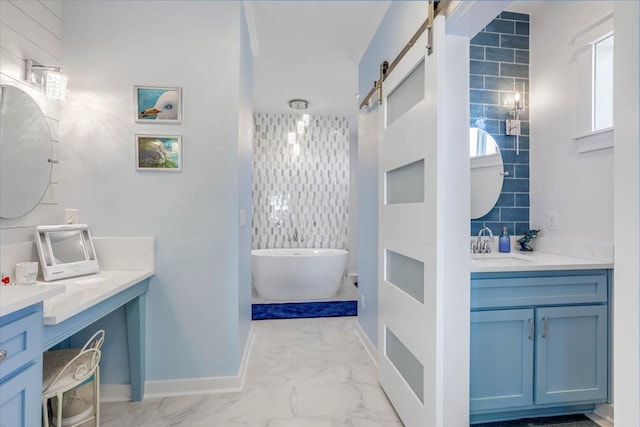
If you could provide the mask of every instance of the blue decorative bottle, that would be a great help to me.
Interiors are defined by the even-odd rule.
[[[508,231],[508,227],[503,227],[503,229],[502,233],[499,238],[498,246],[499,252],[510,252],[510,237]]]

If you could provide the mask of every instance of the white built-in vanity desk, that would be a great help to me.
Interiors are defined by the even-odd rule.
[[[154,238],[105,239],[93,238],[101,266],[101,272],[91,275],[32,285],[0,287],[0,350],[6,350],[5,360],[0,361],[0,426],[19,427],[41,425],[42,353],[124,305],[126,314],[129,364],[131,376],[131,396],[134,401],[143,400],[145,367],[145,296],[149,286],[149,279],[154,273]]]
[[[611,262],[540,252],[514,252],[509,253],[472,254],[471,263],[470,417],[472,424],[483,422],[594,411],[595,404],[607,402],[609,398],[610,311],[609,306],[613,266]]]

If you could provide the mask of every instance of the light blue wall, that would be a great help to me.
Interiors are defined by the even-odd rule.
[[[147,302],[147,380],[168,380],[237,375],[249,326],[250,270],[248,227],[239,229],[239,206],[246,206],[250,222],[250,178],[246,178],[251,155],[239,143],[239,131],[249,116],[251,61],[246,34],[241,34],[241,2],[156,1],[102,2],[64,2],[63,42],[64,66],[72,81],[72,93],[62,109],[60,164],[60,207],[79,207],[81,221],[89,223],[95,236],[156,236],[156,275],[151,279]],[[176,86],[183,90],[183,122],[179,125],[134,123],[133,85]],[[134,164],[134,134],[175,134],[183,136],[183,171],[179,173],[136,172]],[[105,368],[104,383],[127,383],[122,310],[106,319]]]
[[[237,304],[239,311],[239,330],[237,350],[237,357],[240,361],[251,326],[251,250],[252,236],[251,232],[252,216],[252,143],[253,121],[252,101],[253,87],[253,56],[244,12],[242,8],[241,20],[240,44],[239,103],[239,175],[238,179],[239,185],[239,209],[244,209],[246,213],[246,225],[240,226],[239,237],[239,277],[238,290],[239,300]],[[229,320],[233,324],[233,315]]]
[[[359,121],[358,170],[358,289],[361,301],[363,295],[366,307],[358,306],[358,321],[373,344],[377,346],[378,298],[378,241],[377,237],[378,207],[378,187],[377,182],[378,160],[377,127],[377,104],[372,104],[373,109],[369,112],[360,111]],[[427,2],[392,2],[359,64],[359,89],[360,99],[363,99],[373,86],[373,82],[379,77],[379,66],[383,60],[392,61],[427,17]]]

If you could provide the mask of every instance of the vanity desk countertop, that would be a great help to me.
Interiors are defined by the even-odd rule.
[[[471,254],[471,273],[500,272],[552,271],[567,270],[610,269],[614,267],[612,262],[593,259],[569,256],[537,251],[527,252],[514,251],[507,253],[502,253],[496,252],[484,254]]]
[[[0,286],[0,317],[7,316],[20,310],[43,301],[48,298],[64,293],[67,287],[63,285],[53,285],[41,283],[33,285],[9,286]]]
[[[44,325],[56,325],[122,292],[152,276],[154,272],[150,270],[141,270],[139,271],[102,271],[95,274],[46,283],[38,282],[40,286],[48,287],[53,286],[57,287],[58,282],[64,284],[65,289],[63,293],[44,300]]]

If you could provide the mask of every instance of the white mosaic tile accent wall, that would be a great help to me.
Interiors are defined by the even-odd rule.
[[[287,143],[288,131],[294,131],[297,115],[255,113],[254,118],[253,167],[253,208],[252,245],[253,249],[276,248],[334,248],[347,249],[348,240],[349,198],[349,131],[346,117],[312,117],[298,148]],[[297,230],[298,242],[294,241],[294,235]]]

